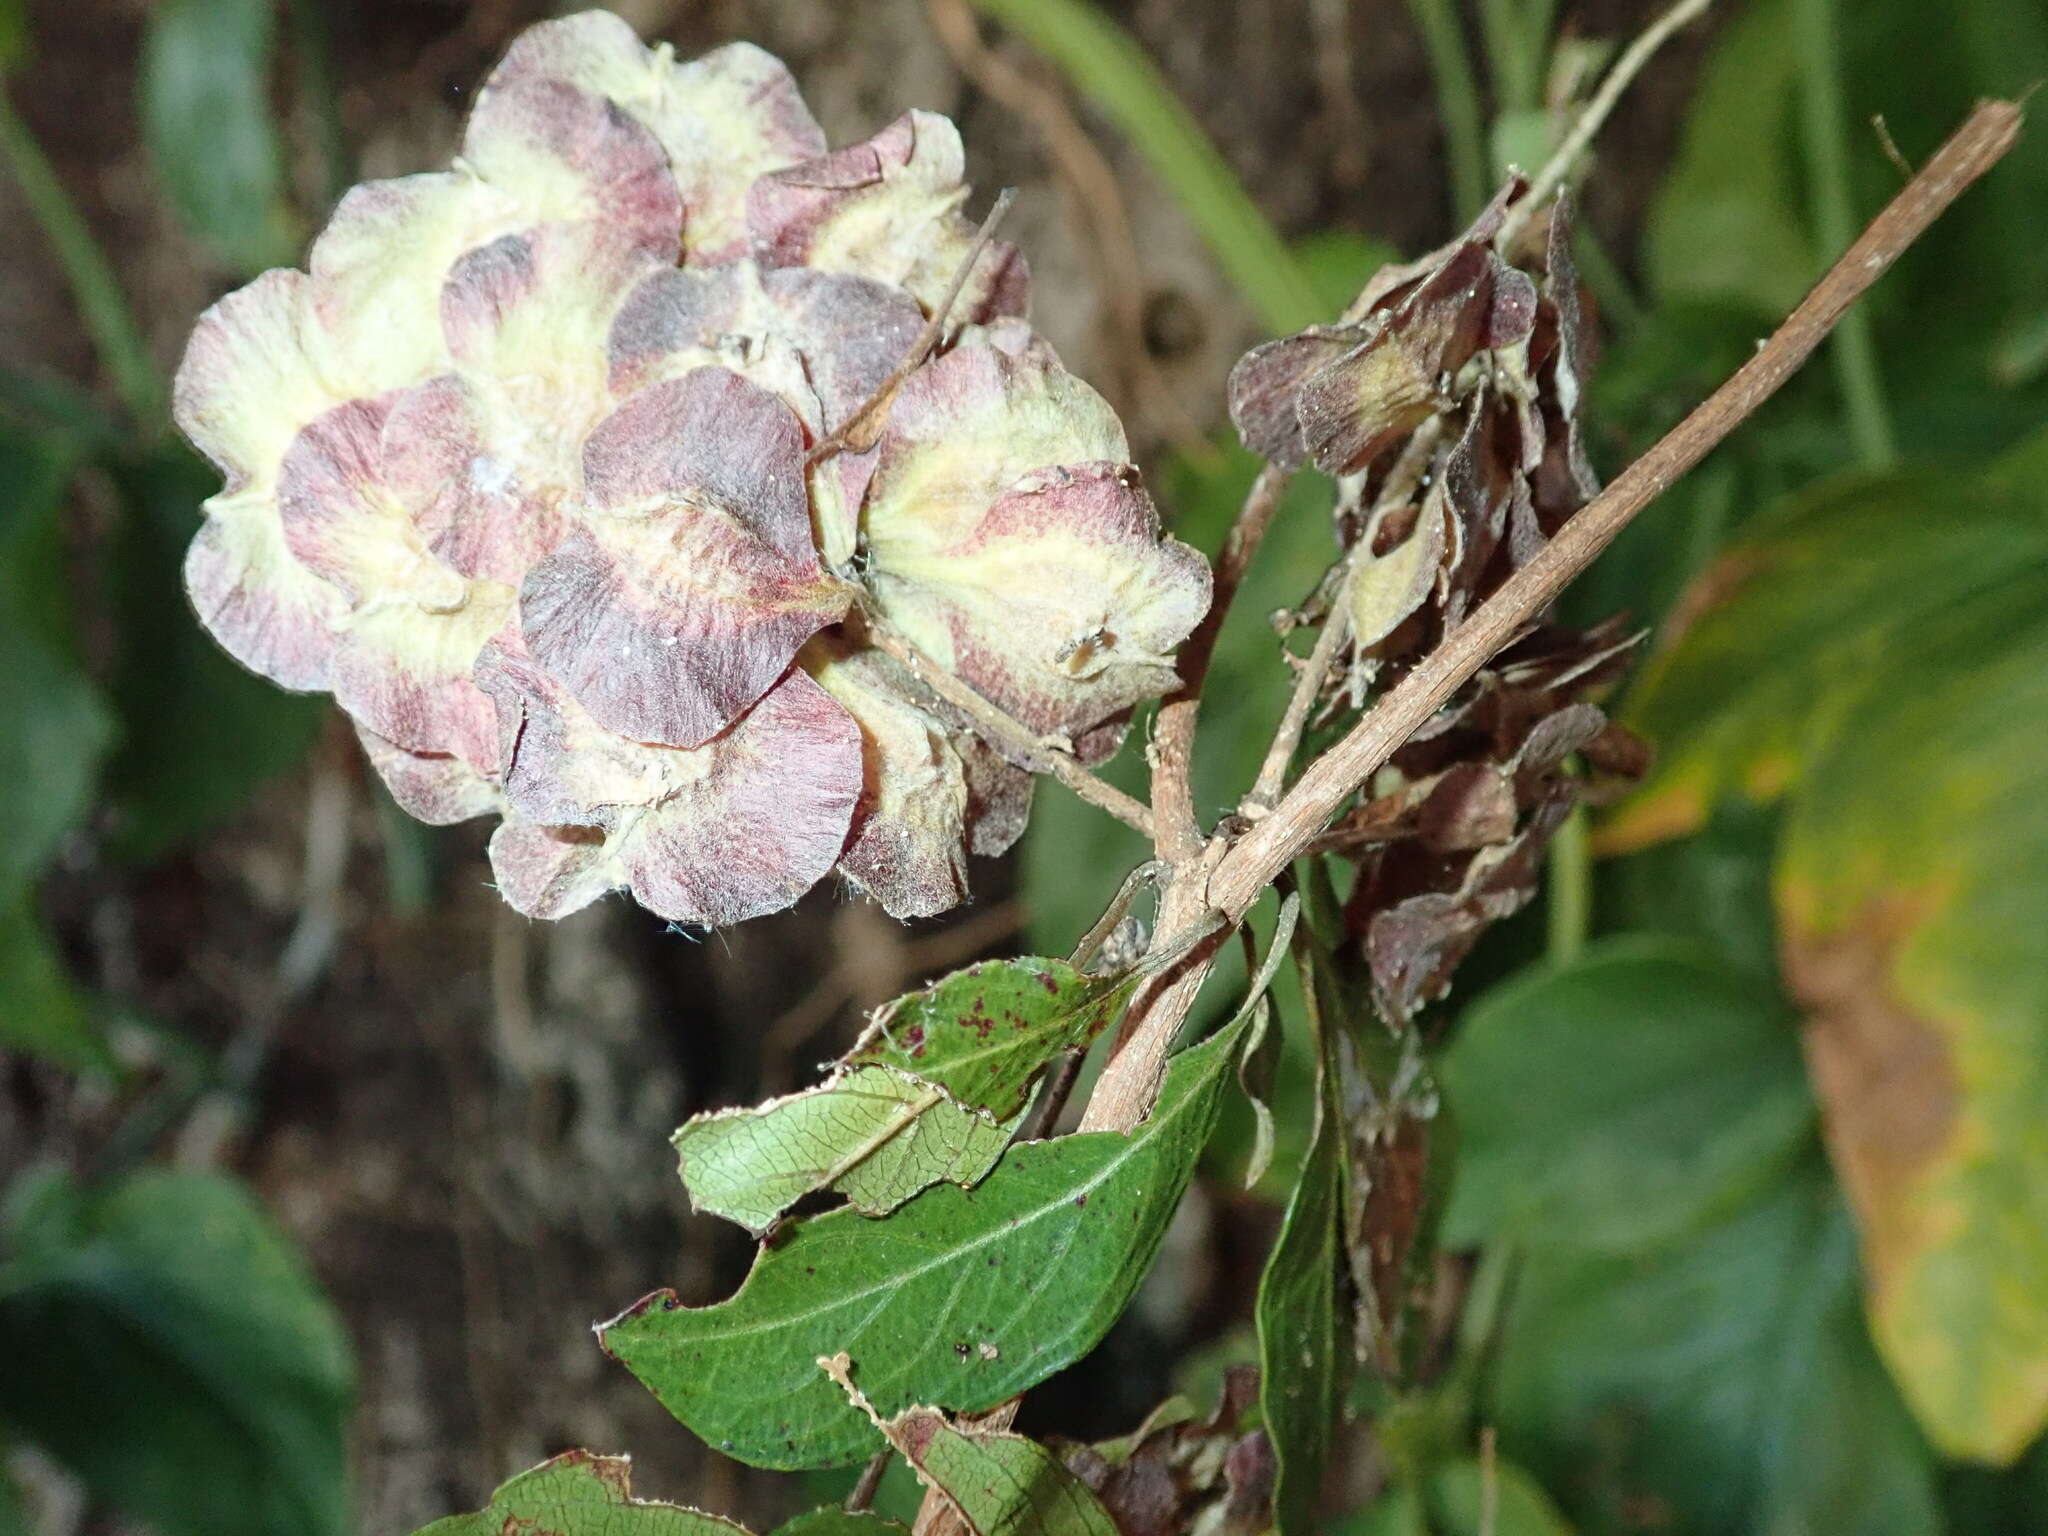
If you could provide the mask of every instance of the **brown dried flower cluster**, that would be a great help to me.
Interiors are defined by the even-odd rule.
[[[1248,446],[1283,463],[1308,462],[1339,478],[1338,534],[1348,553],[1302,617],[1347,626],[1346,649],[1324,684],[1323,709],[1332,716],[1400,676],[1514,572],[1599,488],[1582,444],[1579,414],[1594,344],[1571,255],[1571,206],[1562,198],[1503,252],[1497,238],[1526,189],[1512,181],[1462,236],[1424,259],[1376,273],[1344,322],[1273,342],[1246,355],[1231,375],[1231,412]],[[1402,747],[1320,846],[1355,857],[1360,870],[1347,907],[1352,936],[1364,949],[1384,1016],[1400,1023],[1445,991],[1456,966],[1486,927],[1531,899],[1547,842],[1589,784],[1572,767],[1624,778],[1641,770],[1643,748],[1587,699],[1618,674],[1634,641],[1616,622],[1579,632],[1545,621],[1517,638]]]

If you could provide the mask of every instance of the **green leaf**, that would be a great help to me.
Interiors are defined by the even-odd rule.
[[[1698,946],[1654,936],[1604,940],[1567,965],[1539,969],[1487,993],[1467,1011],[1440,1075],[1461,1132],[1457,1177],[1446,1221],[1446,1240],[1460,1246],[1502,1236],[1597,1249],[1641,1249],[1683,1233],[1753,1194],[1809,1147],[1814,1118],[1791,1011],[1763,982],[1729,971]]]
[[[1426,1503],[1431,1517],[1429,1529],[1444,1536],[1571,1536],[1572,1527],[1531,1474],[1510,1462],[1497,1461],[1490,1473],[1476,1457],[1445,1463],[1433,1469],[1427,1479]]]
[[[142,460],[117,466],[115,476],[125,515],[113,553],[111,592],[120,636],[112,689],[124,736],[106,774],[115,852],[144,863],[212,829],[243,808],[256,788],[290,771],[305,757],[329,711],[325,698],[289,694],[237,665],[200,628],[184,596],[181,569],[187,546],[200,525],[200,502],[219,478],[183,445],[169,445]]]
[[[113,1072],[115,1064],[84,998],[78,993],[25,896],[18,896],[12,903],[0,904],[0,1047],[51,1062],[71,1070]]]
[[[631,1496],[630,1459],[576,1450],[561,1455],[502,1484],[483,1511],[444,1518],[422,1529],[416,1536],[612,1536],[747,1536],[743,1526],[722,1518],[671,1504],[637,1500]],[[806,1536],[855,1536],[854,1531],[818,1531]]]
[[[272,0],[161,0],[150,9],[143,44],[140,105],[143,137],[169,200],[191,233],[237,271],[246,275],[293,260],[298,234],[285,197],[282,154],[269,103],[275,15]]]
[[[1645,237],[1645,264],[1651,285],[1662,299],[1715,299],[1741,302],[1774,319],[1797,303],[1818,267],[1799,210],[1794,132],[1799,66],[1785,0],[1757,0],[1734,19],[1722,36],[1689,105],[1678,157],[1651,210]]]
[[[845,1193],[854,1209],[871,1216],[887,1213],[925,1188],[943,1181],[971,1187],[997,1162],[1015,1128],[955,1100],[945,1089],[889,1067],[869,1065],[834,1075],[826,1084],[753,1107],[695,1116],[674,1135],[681,1176],[697,1209],[731,1219],[760,1236],[793,1204],[815,1190]]]
[[[2048,711],[2048,432],[1982,472],[1847,479],[1790,503],[1703,579],[1692,628],[1645,676],[1631,719],[1661,750],[1661,765],[1608,834],[1620,847],[1691,829],[1720,800],[1737,795],[1785,801],[1774,883],[1789,984],[1810,1015],[1806,1044],[1833,1156],[1859,1215],[1878,1343],[1927,1430],[1948,1453],[2007,1462],[2048,1425],[2048,1130],[2048,974],[2038,938],[2048,891],[2048,763],[2039,745]]]
[[[928,1432],[913,1463],[926,1481],[947,1497],[976,1536],[1117,1536],[1117,1529],[1094,1495],[1045,1447],[1015,1434],[969,1435],[933,1415],[913,1425],[911,1433]]]
[[[1596,868],[1598,910],[1627,913],[1629,929],[1684,938],[1712,949],[1721,965],[1776,985],[1779,945],[1771,896],[1771,868],[1778,830],[1776,811],[1739,800],[1718,804],[1699,833],[1601,862]]]
[[[1941,1529],[1928,1453],[1873,1354],[1856,1305],[1853,1235],[1834,1191],[1818,1170],[1809,1170],[1714,1226],[1648,1254],[1611,1257],[1565,1246],[1532,1249],[1525,1259],[1502,1342],[1493,1415],[1509,1454],[1563,1492],[1587,1523],[1609,1528],[1603,1510],[1661,1511],[1658,1521],[1706,1536],[1764,1531],[1825,1531],[1831,1536],[1932,1536]]]
[[[1095,1496],[1048,1448],[1006,1430],[956,1425],[934,1407],[914,1406],[890,1418],[880,1417],[853,1380],[848,1356],[844,1353],[816,1362],[916,1472],[921,1482],[942,1496],[974,1536],[1118,1536],[1118,1529]]]
[[[1026,957],[973,965],[882,1009],[845,1059],[849,1066],[885,1065],[941,1086],[963,1103],[984,1110],[1001,1121],[1023,1110],[1045,1066],[1067,1052],[1085,1048],[1116,1013],[1134,984],[1124,976],[1088,977],[1061,960]]]
[[[0,905],[11,904],[51,858],[63,836],[81,820],[90,805],[102,758],[114,737],[114,722],[98,691],[76,658],[61,550],[59,521],[72,467],[69,455],[54,444],[0,434],[0,721],[7,722],[0,734]]]
[[[696,1206],[762,1233],[793,1203],[815,1190],[836,1189],[867,1215],[881,1215],[941,1180],[971,1187],[995,1165],[1046,1066],[1071,1051],[1085,1048],[1115,1012],[1133,983],[1123,979],[1087,977],[1061,961],[1026,958],[973,966],[885,1007],[823,1085],[758,1106],[695,1116],[674,1136],[682,1177]]]
[[[849,1464],[877,1448],[876,1431],[815,1364],[822,1356],[848,1352],[863,1388],[884,1415],[923,1403],[965,1412],[987,1409],[1047,1378],[1093,1348],[1119,1315],[1149,1266],[1211,1128],[1244,1029],[1241,1023],[1174,1057],[1153,1117],[1131,1134],[1090,1133],[1012,1147],[988,1178],[971,1191],[941,1184],[879,1220],[848,1209],[793,1223],[785,1240],[763,1248],[740,1291],[722,1304],[686,1309],[672,1292],[657,1292],[600,1330],[601,1341],[681,1420],[714,1448],[756,1466],[783,1469]]]
[[[347,1337],[297,1255],[241,1183],[219,1175],[146,1172],[78,1199],[34,1202],[9,1233],[10,1260],[0,1272],[0,1423],[41,1445],[75,1472],[96,1497],[170,1536],[342,1536],[348,1529],[345,1431],[353,1393]]]
[[[1316,1029],[1315,1127],[1260,1282],[1255,1303],[1262,1411],[1277,1467],[1273,1499],[1276,1530],[1283,1536],[1312,1531],[1325,1467],[1346,1388],[1351,1345],[1348,1310],[1340,1298],[1340,1276],[1347,1265],[1343,1223],[1346,1158],[1345,1122],[1337,1096],[1338,1068],[1329,1056],[1335,1044]]]
[[[776,1528],[771,1536],[907,1536],[908,1527],[869,1511],[852,1512],[837,1505],[829,1505],[797,1515]]]

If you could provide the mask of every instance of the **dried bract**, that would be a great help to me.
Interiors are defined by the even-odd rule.
[[[1583,447],[1578,419],[1593,340],[1570,253],[1570,204],[1560,199],[1513,250],[1496,248],[1505,215],[1526,189],[1512,181],[1467,232],[1421,261],[1385,269],[1369,283],[1346,321],[1256,348],[1233,371],[1230,403],[1242,437],[1254,450],[1344,476],[1337,531],[1348,550],[1340,622],[1347,626],[1345,653],[1324,686],[1323,713],[1332,717],[1401,675],[1529,559],[1598,488]],[[1485,928],[1532,897],[1549,837],[1599,776],[1640,772],[1642,748],[1586,700],[1617,675],[1634,640],[1616,624],[1581,633],[1546,624],[1527,634],[1481,671],[1393,757],[1364,798],[1319,844],[1360,864],[1347,912],[1385,1018],[1399,1025],[1446,991],[1455,968]],[[1316,620],[1332,623],[1328,592]]]

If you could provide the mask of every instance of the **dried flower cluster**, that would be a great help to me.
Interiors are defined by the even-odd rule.
[[[401,805],[430,823],[501,813],[490,854],[500,890],[522,912],[560,916],[617,887],[676,921],[718,925],[783,907],[834,869],[902,916],[932,914],[965,896],[965,851],[1000,852],[1022,830],[1032,783],[865,638],[883,622],[1028,726],[1091,757],[1113,749],[1130,706],[1171,683],[1170,654],[1206,608],[1209,577],[1195,552],[1162,536],[1114,415],[1023,322],[1028,276],[1014,249],[991,243],[974,258],[938,346],[896,393],[875,442],[838,450],[835,437],[903,361],[974,250],[959,137],[947,119],[912,111],[864,143],[831,152],[782,64],[743,44],[682,64],[598,12],[533,27],[480,92],[453,170],[356,187],[312,248],[308,272],[271,271],[211,309],[195,331],[177,383],[177,420],[227,477],[186,565],[199,616],[237,659],[290,689],[331,691]]]
[[[1340,479],[1338,533],[1348,553],[1303,617],[1348,626],[1346,657],[1324,683],[1327,713],[1358,704],[1370,687],[1396,679],[1523,564],[1598,488],[1581,440],[1579,409],[1594,347],[1570,252],[1570,205],[1562,198],[1503,253],[1498,236],[1526,189],[1514,181],[1460,238],[1422,260],[1376,273],[1342,325],[1318,328],[1255,349],[1231,375],[1231,412],[1247,445],[1284,463],[1310,462]],[[1348,910],[1385,1018],[1401,1023],[1447,989],[1453,970],[1485,928],[1532,897],[1546,844],[1588,784],[1571,770],[1574,757],[1594,774],[1628,777],[1643,767],[1642,746],[1586,699],[1618,675],[1635,640],[1615,622],[1584,632],[1542,622],[1505,649],[1397,752],[1360,803],[1321,844],[1360,863]]]

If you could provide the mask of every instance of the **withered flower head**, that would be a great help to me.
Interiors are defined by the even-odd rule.
[[[912,111],[863,144],[831,152],[782,64],[744,44],[684,64],[595,11],[531,28],[481,90],[453,169],[354,188],[313,246],[307,272],[271,271],[221,301],[199,321],[176,382],[177,421],[227,477],[186,562],[199,617],[237,659],[289,689],[333,693],[401,806],[430,823],[501,814],[490,852],[501,892],[524,913],[557,917],[619,887],[669,919],[715,925],[782,908],[834,869],[902,917],[941,911],[965,896],[964,852],[1000,852],[1021,832],[1031,783],[864,639],[863,614],[877,615],[1041,733],[1106,751],[1131,705],[1167,686],[1170,654],[1207,606],[1208,575],[1198,556],[1162,535],[1113,414],[1024,323],[1028,275],[1013,247],[990,243],[968,269],[939,347],[898,389],[878,441],[864,452],[819,451],[892,374],[974,250],[960,138],[946,118]]]
[[[1504,249],[1499,235],[1526,188],[1512,180],[1465,234],[1420,261],[1381,269],[1341,322],[1260,346],[1231,374],[1231,413],[1248,447],[1284,463],[1309,462],[1341,479],[1337,532],[1347,547],[1343,583],[1306,616],[1327,623],[1337,602],[1348,632],[1345,665],[1332,671],[1324,708],[1333,715],[1407,669],[1535,553],[1598,488],[1580,437],[1579,409],[1593,345],[1570,252],[1571,206],[1562,198]],[[1533,896],[1547,842],[1595,776],[1626,777],[1642,769],[1642,748],[1587,699],[1618,675],[1635,640],[1614,623],[1583,633],[1544,623],[1491,662],[1394,756],[1369,793],[1324,839],[1323,847],[1358,859],[1348,919],[1370,967],[1381,1013],[1399,1025],[1446,991],[1455,968],[1486,928]]]

